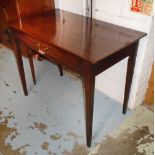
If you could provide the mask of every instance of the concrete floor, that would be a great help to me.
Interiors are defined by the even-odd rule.
[[[0,155],[81,155],[153,155],[153,112],[142,106],[138,107],[134,112],[128,111],[127,115],[122,115],[122,106],[118,103],[97,90],[95,92],[94,122],[93,129],[93,140],[91,149],[86,148],[84,114],[83,101],[82,84],[80,79],[66,72],[64,76],[60,77],[56,66],[46,61],[40,62],[35,62],[37,82],[36,86],[33,85],[29,67],[27,60],[24,59],[25,70],[27,79],[29,95],[28,97],[24,97],[22,90],[13,53],[8,49],[0,45]]]

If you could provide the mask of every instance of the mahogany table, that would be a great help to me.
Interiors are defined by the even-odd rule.
[[[35,51],[49,60],[53,60],[59,64],[66,66],[75,72],[81,75],[85,92],[86,126],[86,134],[87,146],[90,147],[91,145],[92,133],[93,111],[94,101],[94,96],[95,76],[96,76],[110,67],[127,57],[129,57],[127,70],[125,90],[123,108],[123,114],[126,113],[130,91],[134,70],[136,59],[138,45],[140,39],[147,34],[140,32],[108,23],[79,15],[56,9],[52,11],[23,18],[19,21],[12,22],[10,27],[15,41],[15,45],[16,50],[15,54],[18,68],[24,92],[26,96],[28,95],[23,64],[21,52],[21,46],[25,45],[24,46],[30,49]]]

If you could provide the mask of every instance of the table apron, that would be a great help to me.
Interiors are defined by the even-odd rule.
[[[44,47],[48,47],[48,50],[44,56],[46,58],[49,60],[53,61],[59,64],[61,64],[67,67],[73,71],[83,76],[85,76],[87,68],[91,66],[91,64],[76,56],[70,53],[52,46],[41,42],[44,46]],[[29,37],[25,37],[23,34],[22,36],[16,35],[15,37],[19,42],[20,43],[25,44],[23,45],[35,51],[36,52],[38,52],[36,45],[38,42],[36,38],[36,40],[31,38],[27,39]]]
[[[135,51],[135,47],[137,46],[139,41],[135,42],[127,47],[123,49],[108,57],[103,60],[100,61],[93,65],[93,72],[94,76],[96,76],[106,70],[114,65],[127,57],[131,56],[137,51]]]

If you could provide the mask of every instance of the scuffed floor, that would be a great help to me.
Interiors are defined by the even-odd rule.
[[[115,154],[124,155],[153,155],[154,153],[153,147],[154,135],[153,130],[154,132],[153,125],[153,112],[152,112],[144,107],[140,106],[141,107],[138,107],[130,117],[126,120],[116,129],[110,134],[106,136],[102,143],[97,146],[97,153],[93,154],[94,155],[117,155]]]
[[[153,155],[153,112],[142,106],[138,107],[134,112],[128,111],[127,115],[122,115],[122,106],[118,103],[97,90],[95,92],[94,118],[92,147],[89,150],[86,146],[85,135],[85,126],[83,102],[83,97],[81,80],[65,72],[64,77],[60,77],[56,66],[48,62],[35,62],[36,75],[37,79],[37,84],[35,87],[32,82],[29,66],[25,58],[24,62],[29,94],[28,98],[24,96],[22,90],[18,75],[14,57],[12,52],[6,48],[1,46],[0,51],[0,155]]]

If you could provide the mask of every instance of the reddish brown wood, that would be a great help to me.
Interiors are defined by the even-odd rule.
[[[30,66],[32,77],[34,84],[35,85],[36,85],[36,81],[35,72],[33,60],[33,55],[31,51],[29,50],[31,49],[26,49],[27,51],[28,58]]]
[[[15,43],[15,55],[17,63],[17,65],[21,81],[23,89],[25,96],[29,95],[28,94],[26,82],[25,74],[23,64],[22,55],[21,50],[21,46],[18,40],[15,39],[14,41]]]
[[[85,116],[86,122],[86,136],[87,146],[89,147],[91,146],[92,134],[93,119],[93,115],[94,101],[94,97],[95,77],[92,73],[92,70],[91,66],[88,66],[86,73],[86,75],[83,79],[84,92],[85,96],[85,114],[86,118]]]
[[[1,42],[5,45],[13,50],[14,50],[13,42],[13,38],[10,31],[9,27],[9,23],[16,20],[20,23],[21,17],[23,17],[37,14],[52,10],[55,8],[54,1],[52,0],[0,0],[0,42]],[[26,48],[22,46],[21,48],[24,48],[20,51],[22,51],[22,55],[27,58],[28,58],[31,69],[32,76],[34,84],[36,84],[35,74],[33,62],[33,58],[29,56],[25,49]],[[63,69],[61,65],[59,63],[58,67],[60,72],[61,77],[63,74]]]
[[[56,10],[51,11],[27,17],[23,17],[20,23],[18,22],[11,22],[11,29],[13,34],[18,41],[24,44],[40,54],[42,54],[48,60],[56,62],[56,64],[60,64],[66,66],[72,70],[80,74],[84,81],[85,98],[86,114],[86,132],[87,146],[91,146],[92,132],[93,116],[94,94],[95,76],[99,74],[108,68],[112,66],[123,59],[129,56],[128,70],[127,75],[125,94],[123,110],[124,112],[126,111],[128,99],[130,91],[134,68],[136,55],[137,44],[140,39],[147,34],[140,32],[111,24],[82,16],[67,12],[56,9]],[[17,55],[18,60],[22,61],[21,55]],[[41,48],[42,49],[38,50],[38,42]],[[22,74],[20,78],[23,78]]]
[[[16,30],[21,29],[21,31],[48,44],[64,50],[83,59],[84,60],[93,64],[94,64],[105,58],[110,56],[122,49],[127,47],[136,41],[144,36],[144,34],[140,32],[133,30],[114,25],[96,20],[92,20],[89,18],[85,18],[82,16],[67,12],[56,9],[56,10],[39,15],[28,18],[23,18],[21,24],[17,23],[17,22],[12,25]],[[92,29],[88,29],[89,26]]]
[[[54,0],[0,0],[0,42],[1,42],[5,45],[13,50],[14,49],[12,43],[13,42],[9,32],[9,23],[16,20],[20,21],[21,17],[33,15],[44,12],[52,10],[55,8]],[[26,53],[22,53],[22,56],[23,54],[26,58]]]
[[[54,0],[15,0],[16,2],[16,6],[18,11],[19,8],[19,12],[17,11],[18,13],[20,18],[21,17],[28,16],[44,12],[50,11],[54,9],[55,9],[55,7]]]
[[[12,41],[13,43],[11,36],[10,38],[9,28],[9,24],[7,24],[11,21],[15,21],[13,20],[17,19],[17,15],[16,8],[15,0],[0,0],[0,40],[3,44],[12,49],[13,49]],[[10,41],[11,39],[11,43]]]

